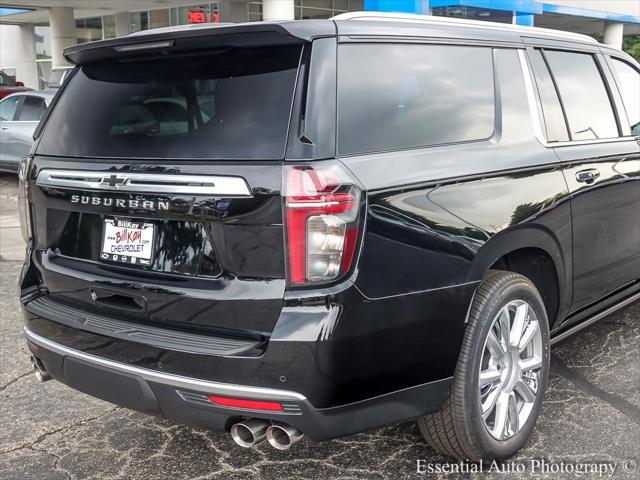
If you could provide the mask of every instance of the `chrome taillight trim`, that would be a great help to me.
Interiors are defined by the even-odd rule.
[[[65,189],[82,190],[114,191],[118,192],[195,195],[232,196],[252,196],[245,180],[241,177],[227,176],[193,175],[130,172],[124,173],[72,170],[43,169],[39,173],[36,180],[37,186]]]

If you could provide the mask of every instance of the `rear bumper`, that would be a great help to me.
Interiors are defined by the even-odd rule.
[[[32,354],[40,360],[49,374],[55,379],[92,396],[149,414],[158,415],[179,423],[226,431],[241,418],[252,417],[285,422],[301,431],[315,442],[356,433],[380,426],[419,417],[437,410],[447,395],[450,378],[434,381],[351,403],[329,408],[315,408],[303,394],[294,391],[224,383],[166,373],[108,359],[77,350],[53,341],[25,328],[25,334]],[[281,402],[283,412],[267,412],[226,408],[215,405],[206,397],[211,394],[238,398]]]

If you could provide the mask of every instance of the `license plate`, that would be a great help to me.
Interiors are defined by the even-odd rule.
[[[152,259],[154,240],[155,228],[154,224],[150,223],[129,220],[117,219],[104,219],[103,237],[101,255],[102,260],[131,264],[142,265],[150,265]]]

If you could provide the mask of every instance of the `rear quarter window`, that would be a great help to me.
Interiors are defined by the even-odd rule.
[[[492,136],[494,129],[494,80],[491,48],[482,47],[406,44],[344,44],[339,47],[338,74],[338,147],[340,155],[345,155],[402,149],[486,139]]]

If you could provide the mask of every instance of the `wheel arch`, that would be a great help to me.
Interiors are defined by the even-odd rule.
[[[571,300],[572,280],[572,261],[570,248],[564,247],[551,231],[539,225],[528,225],[510,229],[496,235],[484,244],[475,257],[470,267],[468,281],[480,281],[491,268],[516,272],[528,277],[539,291],[545,302],[551,328],[568,312]]]

